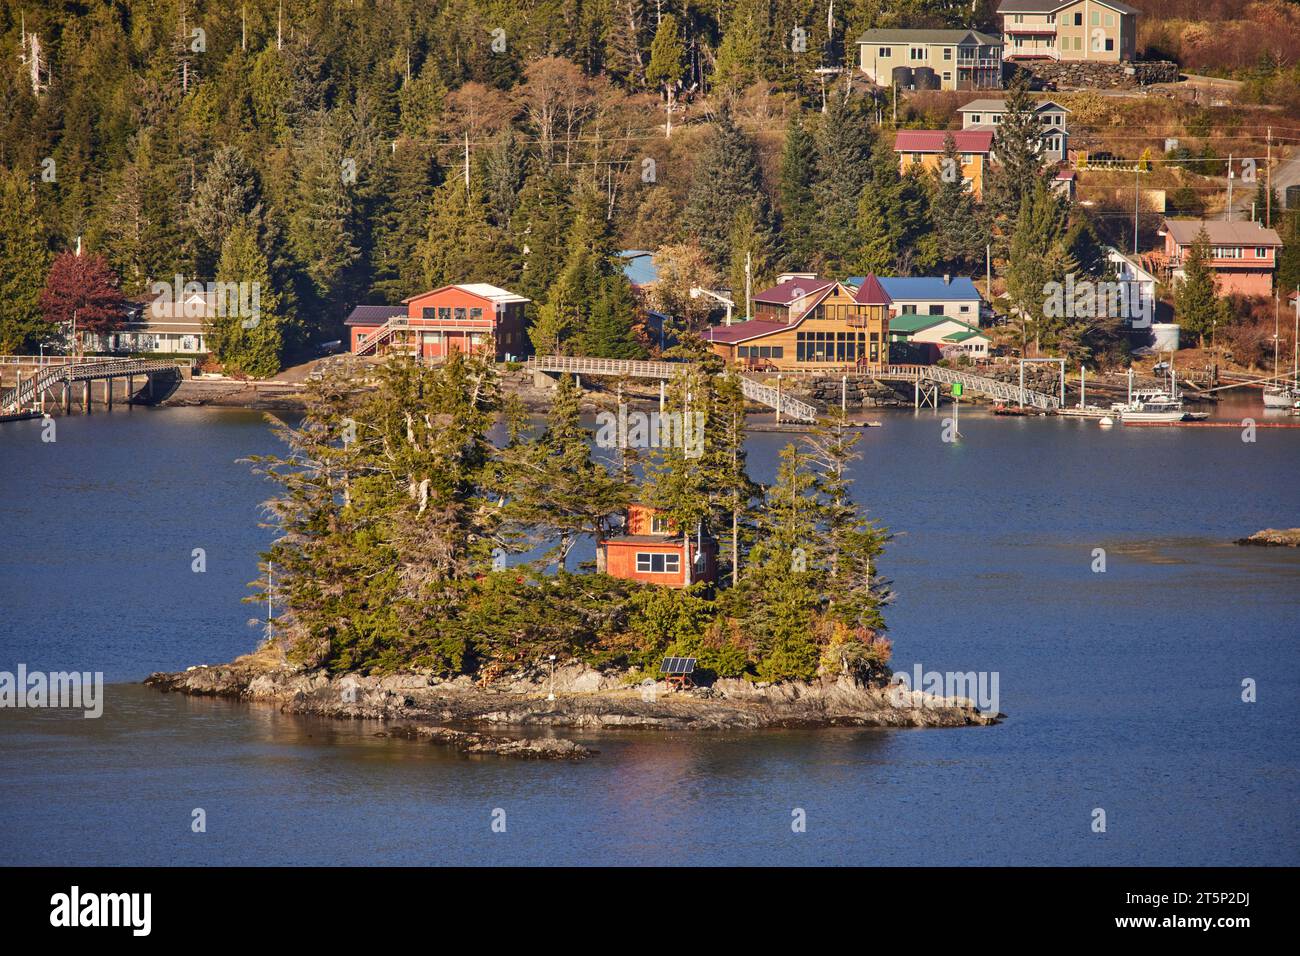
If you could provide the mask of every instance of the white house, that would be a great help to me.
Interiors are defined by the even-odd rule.
[[[979,327],[981,296],[971,280],[965,277],[942,276],[938,277],[880,277],[879,282],[892,301],[891,316],[946,316]],[[850,285],[861,281],[849,279]]]
[[[1059,163],[1068,157],[1068,132],[1066,118],[1069,110],[1049,99],[1036,103],[1035,113],[1043,127],[1043,156],[1046,161]],[[959,110],[962,119],[963,129],[995,130],[1007,112],[1005,100],[1000,98],[981,98],[967,104]]]

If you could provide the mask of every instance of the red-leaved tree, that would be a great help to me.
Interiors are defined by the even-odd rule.
[[[77,332],[105,333],[116,329],[124,321],[126,301],[118,286],[118,278],[102,255],[79,255],[66,251],[52,262],[40,300],[40,306],[47,321],[65,326],[75,319]]]

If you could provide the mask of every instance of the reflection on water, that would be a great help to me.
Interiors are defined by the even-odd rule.
[[[963,410],[963,444],[940,441],[941,414],[879,411],[864,438],[856,492],[882,523],[899,532],[883,567],[899,594],[888,615],[899,669],[998,670],[1007,723],[995,728],[935,731],[822,730],[732,735],[632,732],[574,736],[602,752],[583,764],[556,764],[467,757],[427,743],[376,736],[382,725],[303,719],[266,707],[157,694],[134,683],[112,683],[101,720],[54,712],[0,711],[0,858],[19,863],[777,863],[1297,864],[1300,754],[1292,719],[1300,700],[1300,555],[1291,550],[1234,547],[1230,542],[1262,527],[1300,525],[1300,431],[1262,429],[1250,445],[1233,429],[1101,429],[1087,421],[999,419]],[[136,682],[151,671],[229,659],[255,646],[254,609],[239,604],[269,532],[256,526],[268,488],[236,460],[276,446],[258,414],[231,410],[137,410],[61,420],[56,445],[40,444],[38,422],[0,426],[0,668],[103,670],[110,681]],[[762,433],[750,439],[751,463],[759,478],[771,478],[784,435]],[[1090,812],[1105,807],[1110,832],[1092,835]],[[1242,678],[1258,681],[1259,703],[1240,702]],[[206,549],[208,573],[190,571],[192,548]],[[191,811],[206,810],[207,833],[190,832]],[[1107,573],[1091,573],[1093,549],[1106,549]],[[490,831],[493,809],[507,811],[507,833]],[[1218,410],[1229,421],[1253,413],[1242,404]],[[791,832],[794,810],[807,814],[807,833]]]

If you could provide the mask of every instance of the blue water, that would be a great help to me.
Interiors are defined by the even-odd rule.
[[[1259,430],[1256,443],[1242,443],[1238,429],[1102,429],[1092,422],[962,416],[962,443],[940,441],[940,415],[907,411],[871,413],[884,427],[865,431],[856,494],[897,535],[881,567],[899,594],[888,614],[897,669],[998,671],[1003,725],[955,730],[813,730],[724,735],[638,733],[570,734],[602,751],[584,764],[552,764],[454,756],[435,746],[374,736],[379,725],[301,719],[266,708],[156,694],[135,684],[150,672],[226,660],[257,646],[259,608],[240,603],[270,532],[257,526],[270,488],[236,459],[277,447],[260,414],[220,409],[133,409],[59,420],[57,442],[41,443],[39,422],[0,425],[0,669],[102,670],[111,682],[104,717],[90,721],[63,711],[0,710],[0,860],[13,863],[198,864],[583,864],[594,863],[1295,865],[1300,862],[1300,739],[1293,728],[1300,697],[1300,554],[1288,549],[1235,548],[1230,541],[1265,526],[1300,526],[1300,430]],[[754,434],[750,461],[757,478],[769,478],[786,435]],[[191,572],[192,549],[205,548],[207,572]],[[193,809],[206,811],[207,833],[190,832]],[[1241,702],[1244,678],[1257,681],[1257,703]],[[1106,549],[1107,572],[1093,574],[1094,548]],[[1106,811],[1106,833],[1091,831],[1094,808]],[[1225,419],[1263,413],[1245,406],[1222,410]],[[794,809],[805,811],[807,832],[791,831]],[[495,809],[505,811],[506,833],[491,830]]]

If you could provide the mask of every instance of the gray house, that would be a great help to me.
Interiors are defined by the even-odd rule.
[[[1068,156],[1068,134],[1066,117],[1070,110],[1052,101],[1047,100],[1038,102],[1035,110],[1044,128],[1044,159],[1051,162],[1063,162]],[[995,130],[1006,113],[1005,99],[983,98],[972,101],[960,109],[963,129],[980,129]]]

